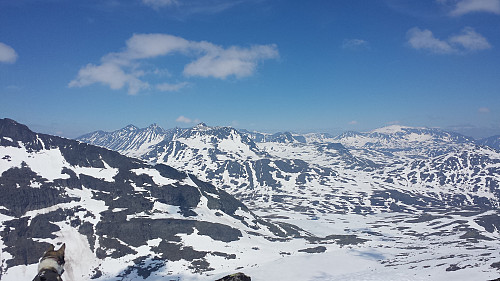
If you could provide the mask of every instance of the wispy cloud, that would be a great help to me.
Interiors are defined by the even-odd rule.
[[[17,60],[18,56],[15,50],[11,47],[10,46],[0,42],[0,63],[13,63]]]
[[[156,10],[162,10],[167,9],[174,12],[176,17],[180,18],[187,17],[195,15],[206,14],[211,15],[220,13],[242,4],[255,2],[259,2],[262,0],[140,0],[142,4],[150,7]]]
[[[436,38],[430,30],[422,30],[416,27],[411,29],[407,33],[407,42],[412,48],[416,49],[425,50],[437,54],[457,54],[488,49],[492,48],[490,44],[483,36],[476,32],[473,28],[469,27],[464,28],[459,34],[451,36],[447,39],[444,40]]]
[[[163,7],[175,5],[179,4],[178,3],[178,1],[174,0],[142,0],[142,3],[153,8],[157,9]]]
[[[173,92],[178,91],[183,88],[187,86],[190,83],[185,82],[181,82],[181,83],[172,84],[166,83],[164,83],[156,85],[156,87],[159,91],[168,92]]]
[[[482,107],[478,109],[478,112],[481,113],[489,113],[490,111],[491,110],[487,107]]]
[[[452,16],[460,16],[471,13],[483,12],[487,13],[500,14],[500,0],[441,0],[437,0],[437,2],[443,4],[451,6],[451,10],[449,14]]]
[[[200,123],[200,120],[198,119],[193,119],[180,115],[182,116],[180,116],[174,121],[181,123],[189,124],[196,123]]]
[[[250,48],[232,47],[225,49],[202,41],[199,45],[200,48],[205,54],[196,60],[188,64],[184,69],[184,74],[188,76],[213,77],[223,79],[233,75],[239,78],[252,75],[253,74],[258,63],[263,60],[276,58],[278,57],[278,53],[276,45],[261,45],[251,46]]]
[[[471,51],[483,50],[492,48],[487,40],[481,35],[474,31],[474,29],[470,27],[467,27],[462,30],[462,33],[454,36],[450,37],[448,41],[452,44],[459,46],[466,50]]]
[[[358,123],[358,121],[354,120],[351,121],[347,123],[350,125],[357,125]]]
[[[232,76],[239,78],[253,75],[258,64],[264,60],[279,58],[279,53],[276,45],[255,45],[247,48],[236,46],[225,48],[206,41],[190,41],[183,38],[166,34],[134,34],[126,43],[126,48],[120,52],[114,52],[104,55],[101,59],[101,65],[89,64],[81,68],[76,78],[69,83],[69,87],[82,87],[97,83],[104,84],[115,90],[127,87],[128,93],[133,95],[142,90],[155,89],[162,91],[178,90],[187,85],[186,81],[178,84],[162,83],[153,85],[145,79],[145,72],[152,76],[158,73],[153,69],[143,69],[152,67],[152,59],[169,55],[182,55],[193,59],[185,65],[182,74],[186,77],[208,77],[223,79]],[[148,65],[140,63],[147,59]]]
[[[410,29],[407,33],[408,42],[411,47],[415,49],[422,49],[427,50],[434,53],[451,53],[455,50],[450,46],[450,44],[445,41],[435,38],[433,34],[430,30],[421,30],[417,27]]]
[[[96,83],[100,83],[108,86],[114,90],[122,89],[124,87],[128,87],[128,93],[132,95],[136,94],[142,90],[149,89],[150,87],[149,83],[142,81],[139,78],[144,74],[139,71],[126,73],[126,71],[118,64],[109,62],[105,62],[100,65],[89,64],[79,70],[77,78],[69,83],[69,87],[84,87]]]
[[[365,49],[369,48],[369,45],[367,41],[362,39],[345,39],[344,41],[343,39],[342,47],[343,49],[356,50],[361,49]]]

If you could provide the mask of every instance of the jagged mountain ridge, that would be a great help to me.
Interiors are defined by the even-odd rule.
[[[290,159],[271,155],[271,151],[267,151],[260,146],[266,144],[276,144],[271,142],[255,143],[245,134],[235,129],[227,127],[202,127],[196,126],[179,136],[143,157],[148,161],[156,163],[163,163],[194,172],[202,178],[224,188],[238,198],[254,206],[265,206],[270,207],[278,205],[283,208],[309,208],[306,200],[303,207],[297,206],[289,201],[290,197],[307,199],[313,196],[314,191],[307,189],[305,193],[302,191],[309,181],[315,182],[318,186],[332,180],[338,176],[331,168],[309,163],[300,159]],[[350,155],[340,144],[334,145],[318,146],[317,150],[332,152],[324,152],[337,162],[341,162],[347,166],[352,167],[358,166],[359,169],[369,169],[370,162]],[[302,146],[305,143],[297,142],[283,142],[277,138],[277,144]],[[325,202],[321,205],[325,207],[329,204]],[[332,211],[333,206],[327,208]]]
[[[71,196],[80,198],[79,204],[84,206],[63,205],[62,211],[55,212],[49,208],[42,209],[52,223],[42,232],[45,238],[33,237],[37,242],[60,241],[96,236],[96,240],[88,243],[97,247],[84,253],[96,254],[102,240],[110,257],[99,267],[92,265],[87,268],[98,269],[92,273],[98,280],[141,279],[156,280],[160,278],[176,279],[176,272],[205,271],[194,280],[215,280],[210,275],[226,270],[233,271],[243,265],[244,271],[257,280],[266,280],[285,264],[290,281],[305,272],[299,268],[307,267],[312,279],[322,276],[335,280],[361,280],[365,277],[377,280],[385,280],[389,271],[395,274],[393,280],[411,279],[417,273],[431,280],[453,279],[468,280],[481,276],[480,280],[488,280],[495,276],[497,244],[500,226],[497,211],[487,204],[481,209],[471,204],[471,194],[462,191],[457,194],[470,195],[458,200],[438,197],[449,193],[436,194],[436,190],[428,188],[429,194],[423,192],[421,183],[417,182],[412,190],[398,182],[387,182],[388,172],[420,160],[404,156],[405,151],[395,153],[364,148],[349,148],[339,143],[259,143],[245,142],[245,136],[228,127],[210,127],[203,125],[173,142],[170,150],[160,150],[178,165],[196,170],[198,174],[213,169],[222,173],[221,182],[228,183],[226,190],[240,186],[232,181],[247,181],[237,164],[249,167],[248,173],[255,182],[254,191],[262,195],[253,199],[252,209],[276,222],[278,230],[306,237],[307,244],[301,238],[290,240],[277,237],[265,223],[260,229],[250,231],[247,226],[237,227],[233,223],[249,220],[238,211],[236,220],[231,219],[222,212],[205,208],[209,203],[181,209],[182,201],[177,201],[179,206],[159,203],[142,207],[136,211],[124,209],[123,205],[99,205],[102,209],[95,209],[96,201],[104,196],[124,202],[122,198],[109,190],[96,190]],[[228,218],[232,222],[228,226],[241,232],[239,239],[227,242],[208,225],[197,226],[173,225],[177,232],[161,232],[166,227],[160,223],[166,218],[185,219],[213,223],[222,221],[207,221],[207,217],[213,218]],[[14,233],[10,238],[22,232],[32,236],[33,228],[43,226],[46,218],[39,212],[27,212],[22,218],[28,227],[19,227],[13,230],[14,225],[2,224],[0,231],[4,242],[7,229]],[[68,165],[80,179],[96,178],[91,182],[105,182],[111,178],[105,171],[114,167],[94,153],[95,157],[85,157],[82,163],[104,161],[98,170],[102,174]],[[150,169],[140,175],[149,179],[138,185],[137,180],[130,182],[133,189],[144,190],[162,188],[148,185],[158,179]],[[344,260],[346,265],[353,264],[367,270],[349,276],[341,267],[333,271],[330,262]],[[315,237],[297,228],[286,227],[278,222],[299,223],[315,231],[321,224],[327,226],[327,230],[316,231],[322,237]],[[490,169],[496,154],[487,149],[481,152],[486,158],[480,160]],[[124,224],[121,230],[108,222],[93,224],[102,217],[116,219]],[[2,280],[19,280],[14,267],[10,267],[8,274],[3,275]],[[138,237],[144,227],[159,235]],[[111,263],[124,260],[128,263],[116,271]],[[64,280],[77,280],[68,273],[76,273],[74,268],[69,267]],[[11,164],[18,156],[11,153],[4,161]],[[183,255],[161,255],[162,251],[176,253],[179,248]],[[39,188],[39,184],[26,181],[22,185]],[[49,169],[59,175],[62,166],[56,166]],[[67,265],[87,260],[87,256],[77,261],[67,260]],[[68,213],[71,219],[65,223],[59,220]],[[38,171],[37,163],[27,161],[33,169]],[[242,196],[249,193],[251,189],[241,188]],[[467,146],[474,156],[477,152],[475,147]],[[77,218],[85,223],[86,227],[78,226]],[[111,173],[116,181],[106,186],[116,185],[117,174]],[[76,216],[70,212],[73,207],[80,213]],[[18,175],[8,175],[4,178],[22,178]],[[77,233],[71,232],[73,223],[78,229]],[[131,212],[123,221],[122,212]],[[130,223],[140,219],[146,219],[140,224]],[[144,199],[156,201],[152,195]],[[435,163],[456,163],[450,160]],[[350,246],[340,249],[336,244]],[[189,216],[191,210],[199,216]],[[53,173],[44,176],[56,178]],[[69,193],[79,192],[75,187]],[[4,259],[11,260],[8,253]],[[147,240],[146,245],[138,243]],[[227,229],[223,226],[215,229]]]
[[[163,163],[192,172],[204,180],[225,188],[229,192],[253,207],[277,207],[285,209],[306,210],[312,212],[378,212],[391,209],[410,210],[416,208],[411,204],[416,200],[431,205],[453,206],[478,204],[485,208],[494,208],[499,203],[498,188],[500,175],[497,169],[489,169],[487,173],[478,173],[477,169],[496,167],[498,161],[496,152],[486,148],[478,147],[471,138],[435,129],[391,126],[364,133],[349,132],[333,138],[328,135],[302,135],[304,141],[290,133],[262,136],[258,134],[226,127],[210,127],[202,125],[185,131],[169,141],[163,142],[141,158],[154,163]],[[470,165],[444,165],[453,160]],[[483,164],[475,167],[479,160]]]
[[[298,142],[303,143],[307,142],[305,137],[301,135],[293,134],[290,132],[280,132],[272,134],[263,133],[257,132],[251,132],[247,130],[241,129],[238,131],[249,136],[251,139],[257,143],[269,142],[286,143],[291,143]]]
[[[64,242],[68,245],[66,276],[70,280],[92,279],[101,280],[121,280],[125,278],[146,278],[150,276],[175,276],[184,272],[200,273],[214,271],[218,272],[231,271],[239,265],[245,264],[246,257],[240,253],[253,250],[254,244],[264,245],[269,257],[280,258],[279,245],[270,248],[273,241],[299,234],[300,230],[284,225],[272,224],[256,216],[244,205],[226,192],[198,179],[192,175],[161,164],[151,166],[138,159],[130,158],[113,151],[84,143],[48,135],[34,133],[25,126],[9,119],[0,119],[0,189],[2,193],[0,200],[0,249],[2,254],[0,276],[2,280],[15,280],[31,278],[36,274],[36,264],[49,243]],[[206,248],[192,242],[202,240],[214,246]],[[222,245],[233,245],[229,249]]]
[[[497,150],[500,150],[500,135],[495,135],[497,136],[493,136],[479,140],[478,142],[479,144],[487,146],[493,148]]]
[[[145,128],[140,129],[133,125],[128,125],[121,129],[112,132],[96,131],[76,138],[81,141],[110,149],[132,157],[137,157],[151,150],[153,146],[165,140],[170,141],[177,133],[184,131],[179,128],[168,129],[166,130],[155,124],[153,124]]]

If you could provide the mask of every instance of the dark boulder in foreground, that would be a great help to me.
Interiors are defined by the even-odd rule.
[[[242,273],[237,273],[235,274],[229,275],[215,281],[251,281],[251,278]]]

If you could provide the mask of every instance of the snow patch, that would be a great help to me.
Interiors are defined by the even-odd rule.
[[[138,175],[145,174],[151,176],[152,179],[155,183],[156,184],[160,186],[171,185],[177,182],[177,180],[168,178],[162,176],[159,171],[154,169],[148,168],[139,168],[141,169],[136,169],[130,170],[133,172]]]
[[[74,170],[77,175],[82,174],[90,176],[95,178],[104,180],[108,182],[114,182],[114,177],[118,174],[119,170],[117,168],[113,168],[110,166],[104,161],[101,162],[103,162],[105,167],[104,168],[84,167],[78,167],[80,166],[74,167],[73,165],[72,170]]]
[[[35,152],[28,152],[21,142],[22,148],[0,146],[0,155],[6,156],[6,155],[10,156],[9,160],[1,158],[0,161],[0,174],[1,174],[11,168],[16,167],[21,168],[23,162],[27,164],[33,172],[50,181],[57,179],[67,179],[71,176],[62,173],[63,168],[69,166],[61,153],[58,149],[43,150]]]

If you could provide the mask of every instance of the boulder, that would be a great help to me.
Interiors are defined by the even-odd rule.
[[[220,279],[216,280],[217,281],[251,281],[251,278],[242,273],[236,273],[234,274],[228,275]]]

